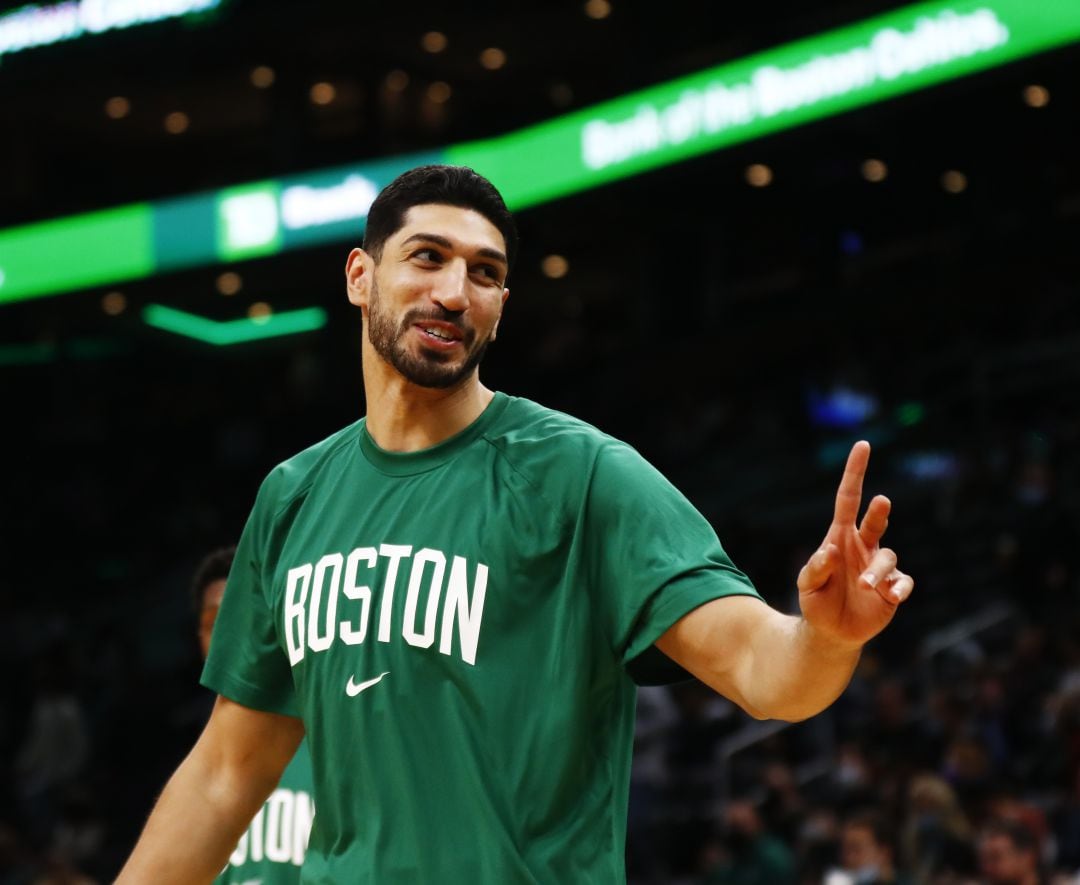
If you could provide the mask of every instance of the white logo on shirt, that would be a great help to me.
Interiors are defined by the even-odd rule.
[[[354,683],[352,675],[349,679],[345,689],[346,693],[349,697],[354,697],[369,688],[379,683],[390,672],[387,671],[374,678],[358,684]]]

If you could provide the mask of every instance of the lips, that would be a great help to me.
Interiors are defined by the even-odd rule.
[[[452,323],[430,320],[417,321],[413,326],[417,331],[426,345],[438,348],[451,348],[461,343],[464,337],[462,331]]]

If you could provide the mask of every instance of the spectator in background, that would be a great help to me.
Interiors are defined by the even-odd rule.
[[[828,885],[907,885],[910,880],[906,877],[898,874],[894,864],[894,853],[890,830],[882,816],[875,811],[869,810],[856,813],[846,820],[842,828],[840,843],[840,867],[829,872],[826,878]]]
[[[226,867],[215,881],[214,885],[257,882],[263,885],[291,885],[300,881],[300,869],[305,855],[314,813],[311,762],[305,739],[284,772],[277,787],[254,818],[233,852]],[[217,550],[207,556],[197,569],[192,588],[198,620],[198,637],[203,660],[209,653],[213,628],[225,592],[228,575],[236,552],[234,546]]]
[[[766,831],[756,808],[745,800],[730,803],[725,813],[722,845],[714,847],[714,856],[709,858],[707,873],[702,881],[703,885],[787,885],[796,881],[794,858],[789,850],[780,839]]]
[[[982,881],[989,885],[1042,885],[1047,881],[1040,869],[1039,846],[1037,840],[1028,828],[1015,821],[995,821],[985,827],[979,837],[978,850],[979,867]]]
[[[972,828],[954,790],[941,777],[924,773],[913,780],[908,791],[909,810],[902,830],[903,862],[918,882],[931,881],[940,874],[964,875],[973,871]]]

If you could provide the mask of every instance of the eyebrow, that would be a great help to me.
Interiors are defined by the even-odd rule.
[[[445,237],[437,234],[418,232],[401,241],[403,246],[416,241],[430,242],[447,249],[453,249],[454,245],[452,241]],[[508,260],[504,253],[496,249],[488,247],[481,247],[476,250],[477,254],[498,261],[507,266]]]

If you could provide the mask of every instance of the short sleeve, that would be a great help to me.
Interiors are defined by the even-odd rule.
[[[294,716],[299,715],[294,696],[294,684],[287,656],[278,639],[272,599],[270,548],[275,510],[278,503],[272,475],[263,483],[238,545],[219,613],[213,629],[209,655],[200,680],[204,686],[240,704],[259,710]]]
[[[760,596],[746,575],[735,567],[722,547],[712,526],[670,482],[630,447],[614,441],[603,448],[597,456],[588,491],[586,530],[591,562],[590,574],[614,652],[626,666],[652,647],[653,643],[681,617],[710,600],[731,595]]]

